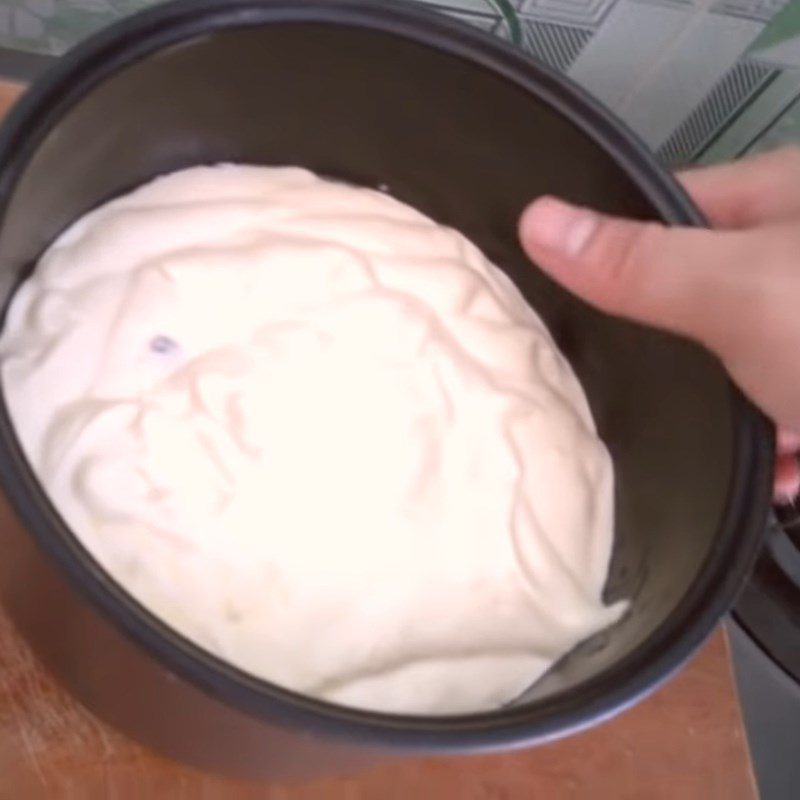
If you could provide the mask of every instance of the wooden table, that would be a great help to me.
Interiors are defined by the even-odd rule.
[[[37,664],[4,615],[0,614],[0,799],[9,800],[252,800],[541,800],[754,800],[756,796],[724,635],[720,630],[688,667],[647,701],[603,726],[552,745],[509,754],[400,763],[350,778],[287,786],[231,781],[208,776],[158,757],[99,722],[61,690]]]
[[[406,762],[348,778],[291,786],[237,782],[208,776],[156,756],[96,720],[66,694],[43,672],[0,610],[0,800],[251,800],[518,800],[752,800],[757,797],[724,635],[719,631],[682,673],[638,707],[594,730],[546,747],[502,755]],[[0,83],[0,116],[21,90],[16,85]]]

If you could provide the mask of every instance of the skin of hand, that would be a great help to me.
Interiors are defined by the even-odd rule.
[[[788,147],[749,159],[681,173],[679,179],[715,229],[681,228],[611,217],[546,196],[538,198],[523,212],[519,225],[520,240],[528,256],[557,282],[600,310],[691,337],[715,353],[742,390],[775,422],[778,428],[775,494],[781,502],[794,497],[800,488],[800,471],[796,455],[800,445],[800,155],[800,147]]]

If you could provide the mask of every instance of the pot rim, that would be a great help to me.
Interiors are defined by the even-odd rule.
[[[0,484],[29,533],[72,584],[103,615],[167,668],[221,701],[259,720],[379,747],[440,752],[482,751],[531,745],[559,738],[607,719],[642,699],[675,672],[705,639],[734,600],[749,573],[760,548],[770,493],[773,447],[772,425],[731,385],[734,457],[725,510],[711,551],[686,595],[659,628],[617,663],[578,686],[521,707],[457,716],[399,715],[353,709],[316,700],[269,683],[231,665],[172,630],[132,598],[99,565],[60,518],[29,467],[16,438],[4,401],[0,395]],[[17,182],[40,142],[74,104],[115,72],[171,46],[224,29],[283,24],[343,25],[405,38],[487,69],[558,111],[606,151],[669,224],[703,225],[702,217],[676,182],[659,166],[644,144],[603,106],[567,78],[490,35],[416,5],[389,0],[175,0],[137,14],[102,31],[78,46],[35,82],[10,113],[0,130],[0,227]]]

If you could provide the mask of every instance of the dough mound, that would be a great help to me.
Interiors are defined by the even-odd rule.
[[[384,193],[324,180],[303,169],[224,165],[191,168],[155,180],[87,214],[59,237],[15,296],[0,341],[3,388],[27,457],[64,519],[105,569],[152,613],[220,658],[277,684],[333,702],[389,712],[447,714],[487,710],[512,700],[577,643],[620,618],[624,605],[605,607],[601,599],[612,541],[612,467],[578,382],[541,321],[510,282],[468,240]]]

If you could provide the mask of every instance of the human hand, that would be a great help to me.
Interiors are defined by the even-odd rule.
[[[601,310],[689,336],[718,355],[735,382],[778,426],[775,496],[779,500],[788,501],[800,491],[800,471],[797,455],[800,445],[800,148],[788,147],[744,161],[683,173],[679,179],[716,229],[669,228],[661,224],[613,218],[548,197],[537,198],[523,213],[518,230],[526,254],[560,284]]]

